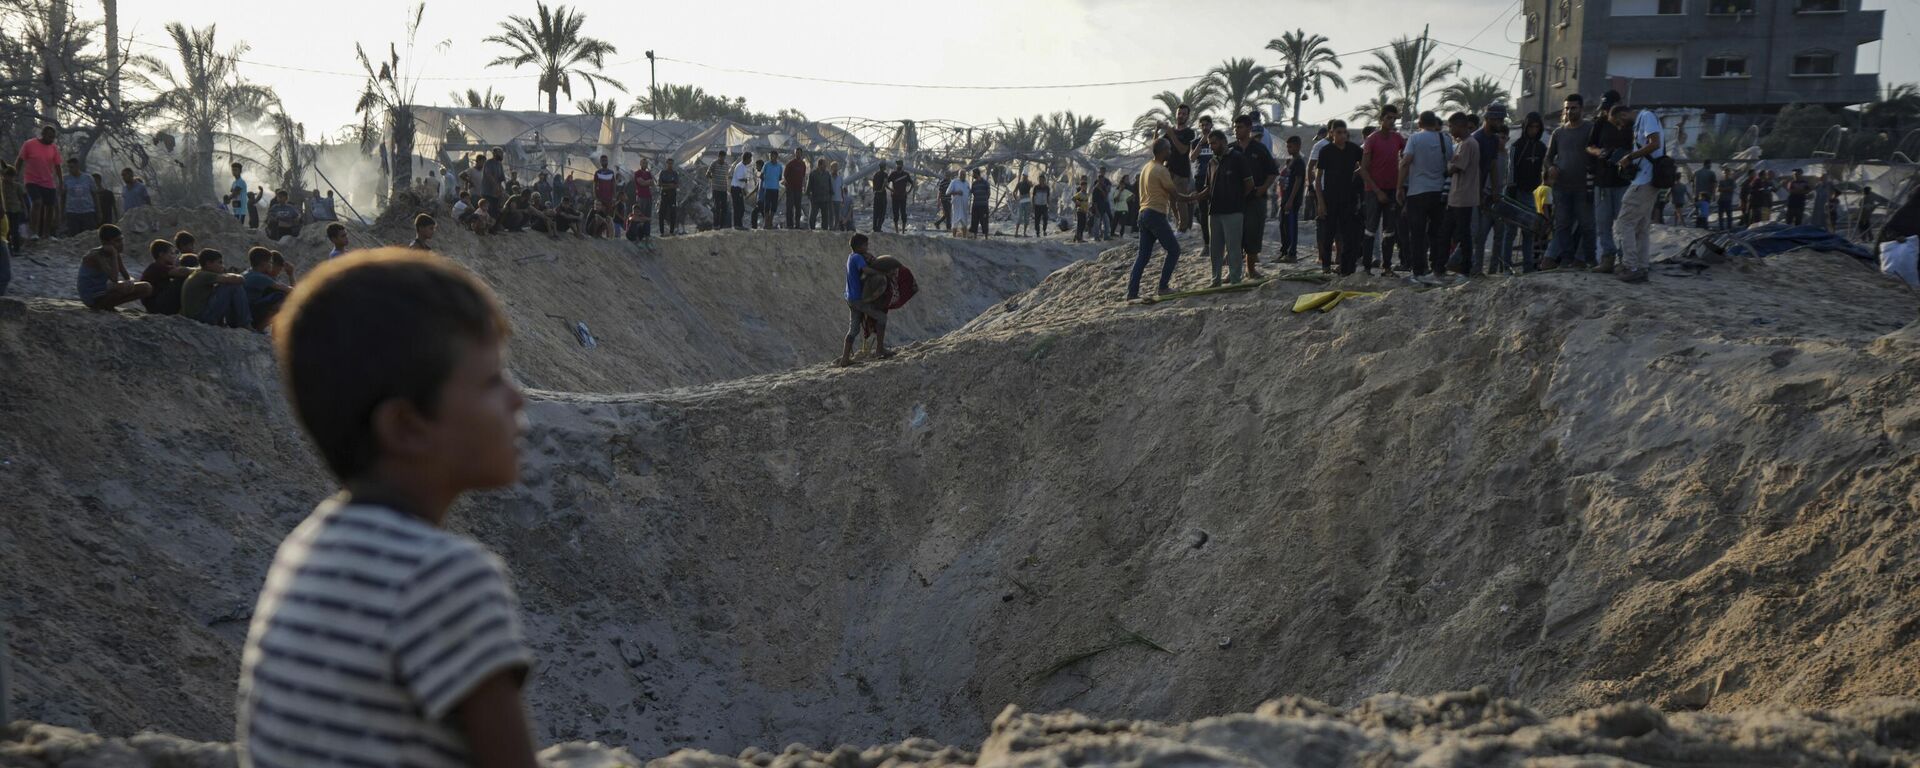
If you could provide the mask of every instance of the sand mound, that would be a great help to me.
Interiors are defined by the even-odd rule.
[[[994,722],[987,740],[975,752],[918,739],[864,749],[846,745],[824,752],[796,744],[776,753],[749,746],[735,758],[692,750],[645,762],[628,750],[589,743],[559,744],[540,753],[543,763],[554,768],[802,768],[812,766],[839,768],[1067,768],[1075,766],[1295,766],[1309,768],[1362,765],[1494,766],[1736,765],[1740,766],[1893,765],[1920,759],[1920,703],[1881,699],[1833,711],[1771,710],[1731,715],[1665,714],[1643,704],[1621,704],[1547,720],[1522,705],[1478,690],[1420,699],[1397,695],[1376,696],[1345,709],[1298,697],[1270,701],[1251,713],[1208,718],[1185,724],[1101,720],[1070,712],[1035,716],[1009,706]],[[110,764],[132,768],[224,768],[234,763],[229,745],[190,742],[152,733],[119,740],[24,721],[0,732],[0,760],[51,768]]]
[[[748,745],[981,741],[985,761],[1008,731],[1065,733],[1001,764],[1203,760],[1189,734],[1367,728],[1370,695],[1472,689],[1528,702],[1550,716],[1640,699],[1665,710],[1727,712],[1779,705],[1854,710],[1872,697],[1920,691],[1919,548],[1920,334],[1911,295],[1842,258],[1797,254],[1634,287],[1590,275],[1554,274],[1423,291],[1384,283],[1385,296],[1306,316],[1285,311],[1303,283],[1140,308],[1118,304],[1121,256],[1111,251],[890,362],[843,371],[814,367],[644,395],[544,393],[535,400],[524,484],[458,510],[455,525],[498,549],[512,567],[541,663],[529,693],[543,743],[591,739],[650,756],[690,747],[731,754]],[[209,741],[228,738],[239,632],[273,546],[324,487],[280,404],[263,344],[175,319],[105,317],[50,303],[0,303],[0,492],[13,501],[0,552],[23,716],[120,734],[151,727]],[[1749,747],[1777,737],[1815,749],[1866,749],[1872,730],[1842,716],[1672,716],[1667,731]],[[1246,710],[1290,694],[1353,707],[1323,723],[1089,727],[1012,718],[992,735],[984,725],[1005,706],[1175,721]],[[1357,735],[1335,754],[1452,755],[1482,742],[1463,717],[1462,747],[1431,744],[1418,717],[1403,735]],[[1520,721],[1466,763],[1554,753],[1572,725]],[[1246,764],[1272,764],[1252,741],[1222,747]],[[1098,729],[1134,734],[1131,745],[1099,745]]]
[[[842,297],[848,234],[825,232],[719,232],[656,240],[646,249],[626,243],[524,233],[483,238],[443,225],[436,247],[485,278],[502,297],[516,329],[512,365],[527,387],[565,391],[645,391],[725,380],[823,362],[838,355],[847,320]],[[891,341],[905,343],[929,339],[959,327],[999,301],[1031,287],[1059,267],[1096,253],[1097,246],[1003,238],[988,241],[876,234],[873,252],[899,256],[915,273],[922,291],[890,327]],[[125,224],[135,245],[185,229],[238,264],[255,244],[278,249],[301,265],[317,264],[330,250],[321,227],[310,226],[290,242],[271,242],[214,209],[136,209]],[[32,252],[33,261],[21,260],[15,287],[19,296],[73,299],[74,269],[92,243],[80,237]],[[414,235],[410,225],[349,229],[355,248],[408,242]],[[130,249],[128,268],[137,273],[147,262],[145,246]],[[597,346],[587,350],[576,338],[575,324],[585,323]]]

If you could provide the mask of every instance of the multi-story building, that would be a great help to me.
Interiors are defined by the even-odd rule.
[[[1524,0],[1526,38],[1521,47],[1522,83],[1519,101],[1525,109],[1552,115],[1568,93],[1583,93],[1591,106],[1605,90],[1617,90],[1636,106],[1701,109],[1709,113],[1768,115],[1793,102],[1842,106],[1874,100],[1879,86],[1877,74],[1856,74],[1859,45],[1881,40],[1884,11],[1862,11],[1862,0]]]

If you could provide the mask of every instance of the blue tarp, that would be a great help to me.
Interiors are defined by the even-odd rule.
[[[1793,226],[1780,223],[1765,223],[1734,232],[1709,235],[1696,242],[1722,254],[1758,257],[1771,256],[1797,249],[1806,248],[1845,254],[1867,261],[1877,261],[1877,256],[1868,248],[1827,230],[1810,226]]]

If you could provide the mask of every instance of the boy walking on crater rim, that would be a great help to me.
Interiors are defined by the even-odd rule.
[[[850,242],[850,253],[847,261],[845,298],[850,310],[849,328],[845,337],[842,356],[835,361],[836,366],[845,367],[853,364],[853,350],[867,320],[872,319],[875,325],[875,357],[881,359],[890,358],[895,354],[885,347],[889,278],[899,267],[898,261],[889,257],[873,258],[869,252],[869,237],[865,234],[854,234]]]
[[[524,398],[502,362],[510,329],[495,297],[478,279],[436,255],[385,247],[326,261],[295,290],[275,324],[275,353],[293,410],[343,491],[322,503],[281,543],[260,595],[243,653],[236,728],[242,766],[325,765],[536,766],[520,688],[533,658],[522,631],[514,594],[501,561],[477,541],[443,530],[449,509],[467,491],[511,485],[518,478],[518,439],[525,429]]]

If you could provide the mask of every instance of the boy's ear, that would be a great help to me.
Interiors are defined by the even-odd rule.
[[[377,455],[385,456],[410,457],[416,456],[430,449],[428,434],[430,422],[409,399],[401,397],[393,397],[381,402],[373,411],[372,424],[376,440]]]

